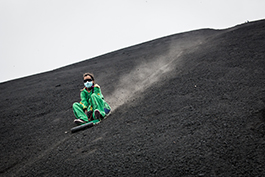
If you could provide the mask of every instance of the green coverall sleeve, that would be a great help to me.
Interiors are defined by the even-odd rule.
[[[98,97],[99,95],[101,99],[104,99],[104,97],[102,93],[101,92],[100,86],[97,84],[95,84],[94,89],[94,93],[98,95]]]
[[[80,94],[81,100],[80,104],[83,106],[83,109],[87,109],[89,105],[88,101],[89,99],[89,94],[85,92],[87,92],[84,88],[83,92],[82,90]]]

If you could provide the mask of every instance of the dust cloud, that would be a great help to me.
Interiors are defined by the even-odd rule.
[[[174,67],[175,65],[180,63],[179,59],[182,53],[182,51],[177,50],[173,50],[173,53],[172,51],[165,55],[161,56],[158,57],[149,62],[143,62],[138,65],[126,75],[123,75],[117,84],[117,88],[107,99],[111,106],[113,110],[118,109],[117,108],[133,98],[136,93],[140,93],[145,91],[147,89],[152,85],[158,82],[163,74],[170,72]]]
[[[205,42],[205,36],[200,36],[196,34],[194,36],[190,35],[185,35],[181,37],[177,36],[173,41],[171,40],[167,50],[163,54],[159,55],[155,58],[148,62],[141,62],[133,69],[127,74],[122,76],[120,80],[117,83],[116,87],[117,89],[111,94],[107,97],[108,102],[111,106],[113,111],[120,106],[129,101],[137,94],[141,93],[145,91],[154,84],[158,83],[161,78],[164,74],[168,74],[176,67],[180,68],[183,64],[182,60],[184,53],[190,52],[199,49],[197,48]]]

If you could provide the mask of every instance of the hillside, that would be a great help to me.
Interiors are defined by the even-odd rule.
[[[0,84],[1,114],[0,134],[1,138],[0,169],[0,176],[265,176],[265,46],[265,20],[238,25],[224,30],[203,29],[181,33],[161,38],[113,52],[91,59],[51,71],[7,82]],[[85,71],[94,73],[97,82],[100,86],[106,101],[110,104],[113,109],[112,115],[95,127],[73,134],[69,131],[73,126],[74,116],[72,110],[72,103],[80,101],[80,90],[83,86],[82,75]]]

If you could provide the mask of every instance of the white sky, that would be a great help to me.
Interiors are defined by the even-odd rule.
[[[120,49],[161,37],[187,31],[204,28],[210,28],[221,29],[230,27],[249,21],[259,20],[265,18],[265,0],[0,0],[0,82],[22,77],[51,70]]]

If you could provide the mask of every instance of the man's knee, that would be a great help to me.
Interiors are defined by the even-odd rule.
[[[79,103],[75,102],[75,104],[74,102],[72,107],[75,108],[79,107]]]

